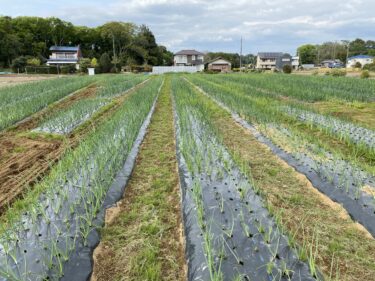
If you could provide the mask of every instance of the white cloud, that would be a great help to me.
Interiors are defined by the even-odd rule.
[[[244,52],[271,51],[285,51],[294,52],[299,45],[305,43],[318,43],[328,40],[352,39],[359,37],[366,39],[375,39],[375,18],[373,14],[375,7],[374,0],[263,0],[239,0],[235,1],[221,0],[212,1],[208,0],[130,0],[126,1],[114,0],[92,0],[55,2],[52,6],[44,1],[33,1],[29,4],[25,4],[23,0],[13,0],[11,5],[5,5],[9,0],[0,0],[3,14],[14,15],[23,15],[59,16],[76,24],[95,26],[110,20],[132,21],[138,24],[147,24],[154,33],[158,41],[175,51],[181,48],[194,48],[202,50],[229,51],[236,52],[239,48],[239,37],[244,36]]]

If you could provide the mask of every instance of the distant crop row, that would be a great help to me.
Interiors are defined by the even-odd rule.
[[[70,77],[68,78],[64,78],[54,79],[8,87],[0,89],[0,130],[5,128],[44,108],[50,104],[68,95],[77,90],[86,86],[95,81],[94,78],[88,77]]]
[[[238,78],[233,76],[228,77],[221,81],[212,76],[193,76],[188,78],[202,89],[226,105],[232,110],[243,116],[250,121],[261,124],[276,123],[299,128],[302,124],[306,129],[310,128],[317,131],[320,131],[347,144],[350,148],[355,159],[359,154],[367,159],[369,163],[375,163],[375,140],[374,142],[375,131],[364,128],[358,125],[335,117],[322,115],[308,110],[296,103],[284,103],[289,106],[282,106],[283,103],[263,91],[262,89],[254,88],[252,82],[245,79],[237,81]]]
[[[210,79],[217,81],[221,81],[224,85],[226,81],[233,81],[245,84],[255,90],[262,90],[271,96],[282,96],[289,97],[301,100],[312,101],[318,101],[334,99],[338,99],[350,101],[375,101],[375,81],[371,80],[361,80],[342,77],[317,77],[292,75],[294,76],[272,74],[267,75],[238,75],[234,76],[222,75],[216,75]]]
[[[65,110],[58,111],[46,117],[35,131],[40,131],[48,133],[67,134],[88,119],[98,110],[105,105],[110,103],[117,96],[122,95],[127,91],[136,85],[146,80],[147,76],[120,76],[109,76],[105,79],[98,81],[98,89],[95,95],[92,97],[80,100]]]

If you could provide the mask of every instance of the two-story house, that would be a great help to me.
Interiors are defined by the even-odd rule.
[[[79,67],[79,61],[82,57],[82,52],[81,54],[80,46],[52,46],[51,45],[50,50],[52,53],[47,61],[46,65],[67,65],[71,64],[76,66],[77,70]]]
[[[177,66],[197,66],[202,69],[199,70],[204,70],[204,54],[195,50],[182,50],[174,54],[174,65]]]
[[[282,70],[284,65],[288,65],[292,66],[292,57],[290,54],[279,52],[260,52],[262,53],[258,53],[257,60],[256,68],[259,69],[271,70],[273,69]]]

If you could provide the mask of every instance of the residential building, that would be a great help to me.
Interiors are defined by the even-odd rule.
[[[262,52],[258,54],[257,58],[257,62],[256,69],[275,70],[273,69],[281,70],[285,66],[283,65],[288,65],[292,66],[292,57],[291,55],[287,53],[277,52]]]
[[[374,62],[374,57],[366,55],[356,55],[358,56],[353,56],[348,58],[348,61],[346,67],[349,68],[355,67],[355,64],[359,62],[361,65],[361,67],[365,66],[366,64],[370,64]]]
[[[72,64],[76,66],[77,70],[79,67],[79,61],[82,57],[82,52],[81,54],[80,46],[52,46],[51,45],[50,50],[52,53],[47,61],[46,65],[68,65]]]
[[[293,56],[292,59],[292,67],[295,71],[296,70],[300,67],[300,60],[299,56]]]
[[[200,70],[204,70],[204,54],[195,50],[182,50],[174,54],[174,65],[177,66],[199,66]]]
[[[217,57],[219,58],[216,58],[207,63],[207,69],[212,71],[221,72],[230,72],[231,70],[231,62],[230,62],[226,60],[221,57]]]

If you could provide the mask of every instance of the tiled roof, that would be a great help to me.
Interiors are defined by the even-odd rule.
[[[79,46],[51,46],[50,49],[50,51],[64,51],[77,52],[79,50]]]
[[[353,59],[373,59],[374,57],[367,55],[356,55],[358,56],[353,56],[348,58],[348,60]]]
[[[182,50],[174,54],[177,55],[201,55],[203,56],[204,54],[195,50]]]
[[[266,58],[264,59],[273,58],[277,58],[282,56],[284,54],[281,52],[262,52],[258,53],[258,55],[260,58]]]

